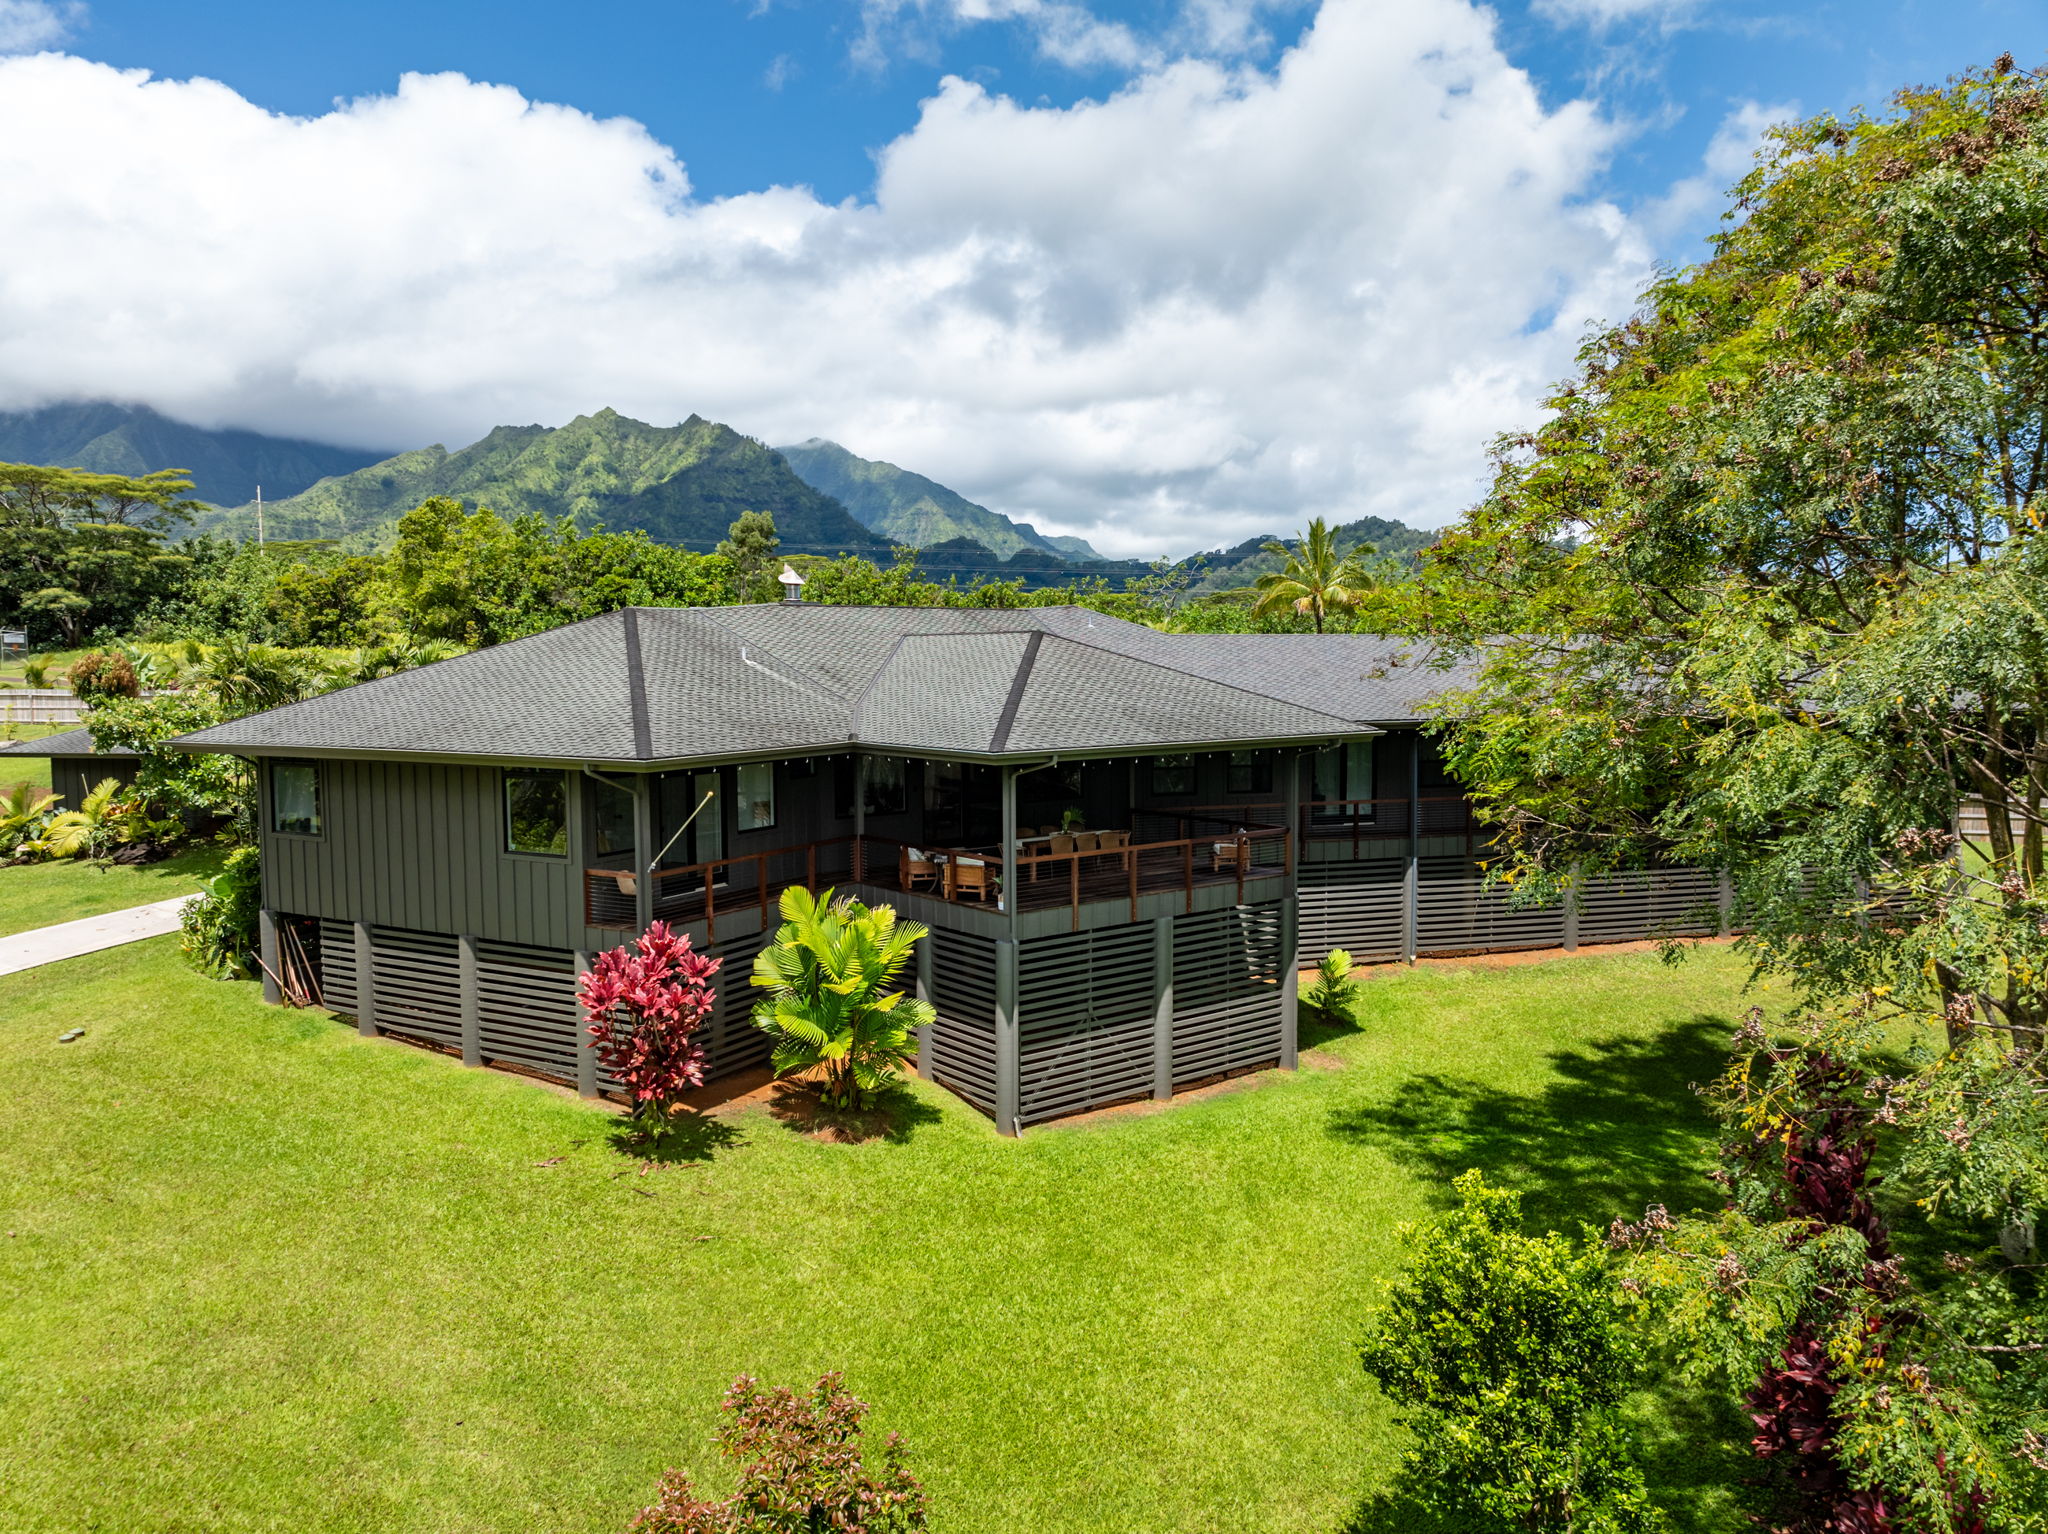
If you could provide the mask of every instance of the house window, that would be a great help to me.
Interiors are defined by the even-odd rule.
[[[1375,792],[1373,743],[1369,739],[1323,750],[1314,757],[1314,798],[1320,803],[1336,807],[1350,801],[1348,812],[1365,819],[1373,818],[1372,800]]]
[[[319,772],[315,764],[306,762],[277,762],[271,767],[272,809],[272,829],[276,832],[317,837],[322,831]]]
[[[738,830],[749,831],[770,828],[776,824],[775,769],[774,763],[748,763],[737,767]]]
[[[1229,754],[1227,788],[1231,794],[1270,794],[1273,789],[1273,759],[1266,753],[1247,751],[1234,751]]]
[[[866,815],[899,815],[908,810],[908,762],[903,758],[877,757],[867,759],[864,782],[864,805]]]
[[[1188,795],[1195,793],[1195,761],[1191,754],[1152,757],[1151,764],[1151,793],[1157,797]]]
[[[600,855],[629,854],[635,853],[635,805],[633,795],[608,781],[590,779],[593,827],[596,852]]]
[[[505,846],[508,852],[558,856],[567,855],[567,777],[559,770],[515,768],[504,770]]]

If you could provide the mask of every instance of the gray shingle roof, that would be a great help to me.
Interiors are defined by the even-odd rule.
[[[200,731],[180,741],[192,749],[264,753],[321,752],[641,763],[842,750],[851,744],[910,751],[998,756],[1335,738],[1373,733],[1370,725],[1415,717],[1415,703],[1445,685],[1440,673],[1401,660],[1401,644],[1359,636],[1167,635],[1081,609],[916,609],[767,604],[729,608],[629,609]]]
[[[102,750],[95,747],[89,730],[82,727],[33,739],[0,743],[0,754],[29,757],[113,756],[135,757],[137,753],[130,748],[118,746]]]

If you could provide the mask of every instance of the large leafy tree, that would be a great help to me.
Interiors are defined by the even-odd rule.
[[[187,499],[193,483],[178,469],[139,476],[111,475],[40,465],[0,464],[0,613],[54,626],[69,646],[98,631],[125,627],[151,604],[174,590],[188,562],[166,546],[167,535],[188,520],[196,503]]]
[[[1681,858],[1729,873],[1760,969],[1790,978],[1806,1011],[1789,1042],[1746,1037],[1720,1097],[1735,1154],[1753,1137],[1789,1144],[1844,1103],[1891,1136],[1893,1176],[1923,1234],[1887,1254],[1837,1200],[1812,1207],[1755,1194],[1770,1178],[1730,1174],[1732,1224],[1665,1239],[1702,1261],[1677,1268],[1720,1290],[1707,1310],[1740,1333],[1756,1235],[1797,1208],[1834,1266],[1794,1308],[1806,1336],[1835,1340],[1820,1356],[1824,1451],[1895,1517],[1940,1528],[2020,1518],[2040,1479],[2043,1388],[2033,1218],[2048,1194],[2043,1028],[2048,1021],[2048,735],[2048,106],[2040,79],[2002,61],[1940,89],[1907,90],[1886,114],[1784,127],[1744,183],[1711,260],[1656,283],[1635,318],[1592,338],[1542,428],[1501,442],[1493,491],[1427,558],[1420,580],[1388,592],[1388,609],[1474,668],[1446,704],[1446,756],[1494,821],[1506,876],[1550,888],[1590,871]],[[1912,1070],[1881,1064],[1903,1027],[1922,1041]],[[1942,1309],[1967,1284],[1977,1302]],[[1844,1351],[1861,1326],[1873,1344]]]

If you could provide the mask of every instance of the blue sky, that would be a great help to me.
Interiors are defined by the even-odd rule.
[[[282,5],[241,0],[0,0],[0,409],[77,397],[133,399],[187,419],[391,450],[471,441],[497,423],[558,423],[608,405],[657,423],[700,413],[777,444],[821,435],[929,474],[996,509],[1120,554],[1180,554],[1329,517],[1451,521],[1484,482],[1488,441],[1531,420],[1589,328],[1623,319],[1657,265],[1697,258],[1765,123],[1786,112],[1846,111],[2011,51],[2026,65],[2048,59],[2044,0],[1513,0],[730,0]]]
[[[914,124],[918,105],[946,74],[962,75],[1019,100],[1063,105],[1118,89],[1128,72],[1108,62],[1075,67],[1048,57],[1025,22],[941,22],[931,10],[878,25],[854,0],[619,0],[571,9],[537,0],[355,0],[345,5],[279,5],[273,0],[94,0],[70,51],[168,76],[212,76],[259,104],[302,116],[325,111],[336,99],[390,92],[402,72],[451,70],[598,114],[632,116],[681,153],[698,193],[720,197],[777,184],[807,184],[830,202],[870,193],[875,151]],[[2039,0],[1718,0],[1686,5],[1617,1],[1539,10],[1515,0],[1496,6],[1509,59],[1532,75],[1549,102],[1591,96],[1636,126],[1604,184],[1626,202],[1654,196],[1694,169],[1723,116],[1741,101],[1795,105],[1806,114],[1880,105],[1899,84],[1937,80],[2010,48],[2024,60],[2048,58],[2048,7]],[[1178,7],[1147,0],[1093,5],[1094,15],[1150,36],[1170,30]],[[1263,9],[1256,22],[1272,41],[1253,55],[1269,61],[1313,18],[1312,5]],[[1614,13],[1605,26],[1574,19]]]

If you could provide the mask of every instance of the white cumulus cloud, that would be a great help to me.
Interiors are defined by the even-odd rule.
[[[0,0],[0,54],[24,53],[56,46],[66,40],[85,19],[86,6],[74,0]]]
[[[162,80],[54,54],[0,60],[0,408],[90,396],[140,400],[183,418],[390,448],[469,441],[495,423],[557,422],[604,405],[662,423],[697,411],[773,442],[821,435],[927,473],[996,508],[1122,553],[1183,552],[1326,516],[1448,521],[1475,492],[1491,434],[1527,420],[1589,323],[1625,312],[1652,259],[1644,233],[1616,208],[1589,196],[1617,130],[1585,102],[1550,108],[1497,48],[1490,13],[1463,0],[1328,0],[1300,42],[1264,69],[1187,58],[1148,66],[1111,97],[1066,108],[1022,105],[950,77],[881,157],[871,198],[834,205],[792,186],[711,201],[693,196],[681,158],[642,129],[449,75],[405,77],[396,91],[304,119],[269,113],[216,82]]]

